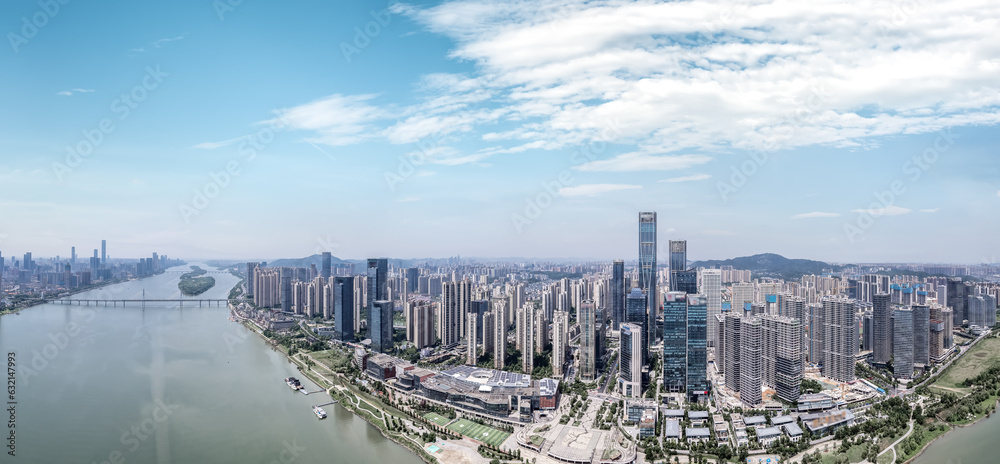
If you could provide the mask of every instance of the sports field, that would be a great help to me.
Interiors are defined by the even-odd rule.
[[[967,392],[966,388],[962,387],[961,383],[968,378],[974,377],[986,369],[1000,362],[1000,339],[994,338],[988,338],[982,340],[968,352],[962,355],[961,359],[954,362],[940,377],[933,386],[941,387],[946,390]]]
[[[444,427],[451,420],[434,412],[430,412],[422,416],[426,419],[436,425]]]
[[[498,430],[464,419],[460,419],[446,428],[468,437],[487,444],[498,447],[509,437],[510,433]]]

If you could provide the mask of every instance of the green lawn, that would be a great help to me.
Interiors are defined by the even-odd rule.
[[[445,417],[433,412],[429,412],[423,416],[427,420],[439,426],[443,427],[447,425],[450,420]]]
[[[498,447],[509,437],[510,433],[498,430],[464,419],[460,419],[447,427],[449,429],[468,437],[487,444]]]
[[[934,386],[968,391],[960,385],[965,380],[975,376],[994,365],[1000,364],[1000,338],[987,338],[982,340],[967,353],[963,354],[961,358],[953,363],[939,378],[934,384]]]

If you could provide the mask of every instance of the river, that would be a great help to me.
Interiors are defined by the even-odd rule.
[[[918,458],[914,460],[912,464],[978,464],[1000,461],[995,452],[992,441],[1000,437],[1000,421],[995,413],[989,418],[984,419],[971,426],[953,429],[933,442]]]
[[[198,303],[147,303],[145,309],[136,303],[124,308],[48,304],[29,308],[17,314],[0,317],[0,352],[15,352],[18,366],[16,401],[16,459],[3,453],[0,462],[108,464],[135,463],[381,463],[418,464],[423,462],[405,448],[383,437],[377,429],[339,406],[326,406],[330,418],[319,421],[310,406],[331,401],[325,393],[305,395],[291,391],[282,379],[297,375],[310,392],[319,389],[281,355],[267,346],[261,338],[229,319],[227,306],[198,307]],[[178,266],[160,275],[77,294],[74,298],[141,298],[144,290],[146,298],[180,298],[176,283],[189,266]],[[227,273],[212,273],[218,284],[197,298],[225,298],[239,279]],[[216,269],[196,262],[207,271]]]

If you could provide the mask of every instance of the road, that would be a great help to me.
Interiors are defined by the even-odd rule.
[[[605,393],[607,390],[607,388],[617,372],[618,364],[618,360],[616,356],[611,367],[612,368],[607,370],[608,373],[606,377],[607,377],[603,385],[599,388],[598,393]]]
[[[882,451],[879,455],[880,456],[890,450],[892,450],[893,456],[892,462],[895,463],[897,458],[895,447],[898,444],[908,437],[913,430],[913,426],[914,422],[912,420],[908,422],[908,431],[900,438],[890,445],[887,449]]]

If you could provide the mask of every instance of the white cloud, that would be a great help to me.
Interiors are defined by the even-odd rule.
[[[243,140],[248,138],[250,136],[241,136],[233,138],[216,142],[205,142],[197,144],[192,146],[192,148],[203,149],[215,149],[225,147],[239,142]]]
[[[913,211],[910,209],[892,205],[883,208],[861,209],[852,210],[852,212],[859,213],[866,213],[876,217],[883,216],[893,216],[907,214]]]
[[[94,92],[94,89],[75,88],[70,90],[57,92],[56,95],[63,96],[71,96],[78,93],[87,93]]]
[[[807,213],[798,214],[792,217],[797,219],[806,218],[828,218],[839,217],[840,215],[839,213],[823,212],[811,212]]]
[[[705,155],[658,155],[637,152],[624,154],[608,159],[588,162],[573,168],[582,171],[610,171],[617,172],[663,170],[674,170],[683,169],[709,162],[712,158]]]
[[[661,180],[658,182],[672,183],[676,183],[706,180],[713,176],[706,174],[697,174],[695,175],[686,176],[680,177],[675,177]]]
[[[560,188],[558,192],[561,196],[571,197],[580,196],[596,196],[604,193],[623,190],[641,189],[641,185],[621,184],[586,184],[577,186]]]
[[[999,198],[1000,196],[1000,190],[998,190],[997,195]]]
[[[924,209],[918,210],[922,213],[935,213],[939,211],[941,209],[939,208],[934,208],[930,209]]]
[[[368,103],[375,95],[344,96],[339,94],[335,94],[293,108],[280,111],[281,124],[286,124],[293,129],[315,131],[319,136],[308,139],[309,141],[334,146],[355,144],[375,136],[374,123],[387,117],[386,112]],[[275,124],[280,122],[276,119],[264,122]]]
[[[178,36],[169,38],[164,38],[156,40],[149,44],[154,48],[161,48],[163,44],[184,39],[187,33]],[[143,53],[149,50],[145,47],[138,47],[130,49],[131,52]]]

